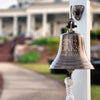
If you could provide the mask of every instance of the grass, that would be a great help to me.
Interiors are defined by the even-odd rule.
[[[51,74],[49,69],[49,65],[45,64],[19,64],[24,67],[38,72],[52,77],[62,81],[64,81],[64,80],[66,76],[67,75],[60,75],[62,74],[59,75]],[[100,86],[94,85],[93,84],[91,88],[92,100],[100,100]]]
[[[92,85],[91,89],[92,99],[95,100],[100,100],[100,86],[98,85]]]
[[[91,46],[95,46],[97,44],[96,40],[91,39]]]
[[[32,70],[36,71],[43,74],[53,77],[59,80],[64,81],[64,80],[66,76],[65,74],[59,74],[61,75],[57,74],[59,75],[53,74],[51,74],[49,67],[49,65],[45,64],[19,64],[22,66],[26,68],[28,68]]]

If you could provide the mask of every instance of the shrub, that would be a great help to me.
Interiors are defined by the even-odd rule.
[[[59,38],[41,38],[43,39],[39,39],[34,41],[29,45],[37,45],[48,46],[48,51],[49,49],[48,53],[50,54],[53,54],[58,51],[59,42]]]
[[[48,48],[48,52],[51,56],[52,55],[58,51],[59,43],[59,38],[49,38],[48,41],[48,46],[49,44]]]
[[[0,40],[4,40],[2,41],[7,42],[8,40],[8,38],[6,37],[0,37]]]
[[[97,39],[97,35],[95,30],[91,30],[90,33],[91,33],[90,36],[91,34],[91,39]]]
[[[69,31],[69,28],[66,28],[65,31],[65,33]]]
[[[64,28],[63,30],[62,28],[62,33],[65,33],[69,31],[69,28]]]
[[[18,62],[23,63],[32,63],[37,61],[41,58],[39,53],[35,52],[31,51],[33,52],[30,52],[26,54],[20,58],[18,58]]]
[[[96,44],[96,40],[91,40],[91,46],[95,46]]]
[[[100,39],[100,29],[97,29],[97,31],[96,29],[97,39]]]
[[[96,29],[98,30],[91,30],[91,39],[100,39],[100,29]]]
[[[43,39],[39,39],[34,41],[29,45],[40,45],[47,46],[48,44],[48,42],[47,38],[41,38]]]
[[[35,45],[48,46],[53,45],[52,41],[53,43],[55,40],[56,43],[59,42],[59,38],[42,38],[37,40],[36,40],[29,44],[31,45]]]

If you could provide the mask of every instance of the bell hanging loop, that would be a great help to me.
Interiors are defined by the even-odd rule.
[[[66,27],[70,29],[72,32],[72,28],[76,28],[78,26],[76,25],[75,24],[74,19],[72,17],[72,6],[71,6],[70,10],[71,14],[70,12],[70,18],[68,22],[68,25]]]

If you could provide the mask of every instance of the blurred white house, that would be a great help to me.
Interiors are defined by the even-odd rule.
[[[64,29],[65,29],[68,19],[69,15],[68,16],[69,10],[69,0],[18,0],[18,5],[13,5],[8,9],[1,9],[0,12],[0,36],[23,36],[37,38],[51,36],[59,36],[63,30]],[[93,28],[100,28],[100,4],[96,2],[91,2],[91,16],[93,24]]]

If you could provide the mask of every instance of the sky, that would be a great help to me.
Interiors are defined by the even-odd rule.
[[[17,0],[0,0],[0,9],[4,9],[7,8],[13,4],[17,4]]]

